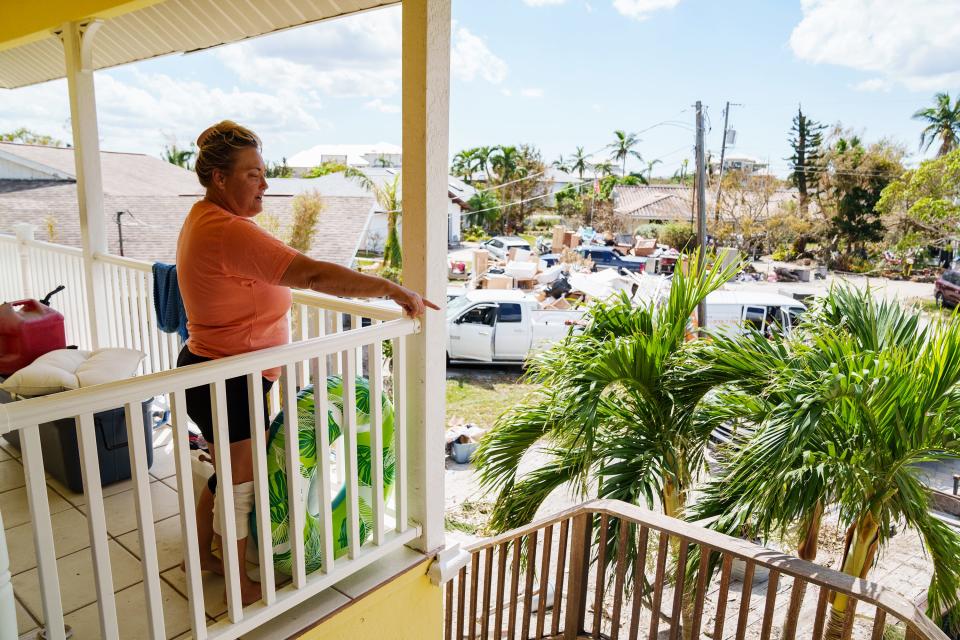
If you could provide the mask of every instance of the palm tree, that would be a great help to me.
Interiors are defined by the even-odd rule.
[[[472,225],[479,225],[488,230],[492,229],[500,215],[499,200],[493,192],[488,190],[478,191],[469,199],[467,203],[469,210],[465,215],[469,217]]]
[[[622,163],[622,170],[621,175],[626,175],[626,161],[628,157],[633,157],[642,161],[642,155],[634,148],[639,144],[640,140],[635,133],[628,133],[622,130],[614,130],[615,140],[608,146],[612,150],[611,159]]]
[[[473,175],[477,168],[478,157],[476,148],[460,150],[453,158],[451,164],[451,173],[471,184]]]
[[[960,142],[960,97],[956,98],[951,107],[951,99],[948,93],[940,92],[934,96],[935,106],[918,110],[913,114],[912,119],[924,121],[928,124],[921,133],[920,144],[920,149],[925,151],[930,147],[936,138],[940,138],[941,144],[936,157],[945,155],[957,147]]]
[[[586,155],[582,146],[577,146],[575,152],[570,160],[570,170],[574,171],[577,173],[579,181],[578,189],[578,193],[582,193],[583,176],[589,167],[588,155]]]
[[[593,164],[593,169],[599,177],[604,177],[608,176],[613,175],[614,171],[614,166],[611,161],[603,160]]]
[[[397,276],[402,265],[402,258],[401,247],[398,230],[398,223],[402,213],[402,205],[400,173],[396,173],[391,181],[380,183],[373,180],[362,171],[354,167],[340,164],[328,163],[314,169],[317,176],[332,173],[343,172],[346,177],[355,181],[372,193],[379,207],[387,213],[387,234],[384,245],[383,269],[385,274],[391,277]]]
[[[564,172],[568,172],[570,169],[568,161],[564,159],[563,154],[560,154],[557,159],[552,162],[550,165],[557,169]]]
[[[655,159],[651,161],[646,161],[646,171],[644,177],[648,185],[652,175],[652,171],[654,166],[663,162],[659,159]]]
[[[503,184],[511,181],[517,177],[517,172],[519,168],[521,159],[519,150],[514,146],[502,145],[493,148],[490,153],[488,161],[499,184]]]
[[[164,146],[164,150],[162,155],[163,159],[170,163],[181,167],[185,169],[191,169],[190,161],[196,154],[195,146],[191,143],[191,148],[187,149],[180,149],[174,141],[173,143]]]
[[[491,155],[496,147],[489,146],[481,146],[474,149],[477,163],[476,169],[483,172],[485,176],[485,183],[489,184],[491,176],[490,175],[490,167]]]
[[[683,510],[691,483],[701,468],[703,451],[710,432],[693,409],[700,399],[686,393],[680,403],[664,383],[683,358],[677,357],[686,339],[690,318],[698,303],[732,276],[737,269],[693,253],[687,274],[678,271],[672,282],[668,299],[634,303],[625,296],[611,301],[595,303],[588,312],[588,325],[532,360],[526,377],[539,385],[536,391],[501,416],[478,448],[476,464],[482,487],[497,494],[491,520],[492,526],[501,531],[529,522],[545,498],[556,488],[567,483],[583,495],[594,485],[598,496],[651,506],[658,502],[666,514],[677,517]],[[520,476],[519,466],[524,453],[539,447],[544,442],[549,461]],[[613,544],[617,534],[615,526],[610,533]]]
[[[713,526],[730,533],[764,535],[799,529],[800,555],[812,560],[816,555],[816,535],[823,510],[835,506],[848,535],[840,569],[851,576],[866,578],[879,548],[890,538],[892,524],[903,521],[919,532],[932,558],[935,572],[928,593],[929,610],[938,615],[958,603],[960,535],[928,514],[928,497],[918,463],[960,455],[958,410],[960,406],[960,324],[949,320],[922,330],[918,316],[904,311],[894,303],[876,303],[871,293],[843,289],[832,291],[825,306],[795,339],[771,341],[756,332],[735,338],[718,336],[685,363],[677,393],[701,396],[704,389],[731,382],[699,409],[716,421],[744,421],[757,427],[753,434],[736,440],[721,457],[721,472],[708,484],[689,517],[720,516]],[[826,637],[842,638],[848,599],[838,595],[833,601]]]

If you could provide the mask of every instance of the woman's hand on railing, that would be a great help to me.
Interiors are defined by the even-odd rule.
[[[437,310],[441,308],[412,290],[403,287],[399,285],[395,285],[388,294],[388,297],[399,305],[404,311],[405,315],[411,318],[417,318],[424,315],[427,307]]]

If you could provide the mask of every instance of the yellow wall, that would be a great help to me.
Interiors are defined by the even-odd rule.
[[[370,593],[346,607],[313,629],[300,636],[299,640],[440,640],[443,636],[442,588],[432,584],[426,574],[429,561],[419,565],[387,584]]]
[[[0,50],[25,44],[31,41],[48,37],[51,31],[58,28],[65,22],[79,21],[94,17],[107,19],[154,4],[162,0],[45,0],[38,2],[3,0],[0,10]]]

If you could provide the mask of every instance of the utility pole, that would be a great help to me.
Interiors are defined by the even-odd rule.
[[[727,140],[728,125],[729,111],[731,106],[743,106],[736,103],[732,104],[727,100],[724,111],[724,122],[720,161],[718,174],[718,178],[716,202],[715,221],[719,223],[720,211],[720,197],[722,185],[722,180],[724,168],[725,149]]]
[[[705,266],[706,256],[706,242],[707,238],[706,223],[705,179],[706,175],[704,156],[704,126],[702,104],[698,99],[696,103],[696,141],[695,158],[697,175],[696,184],[697,242],[700,254],[701,266]],[[697,315],[699,328],[701,333],[707,328],[707,322],[706,299],[699,302]]]

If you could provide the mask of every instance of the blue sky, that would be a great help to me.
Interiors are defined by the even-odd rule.
[[[646,159],[661,158],[653,174],[670,175],[685,157],[692,158],[694,102],[700,98],[707,107],[711,128],[707,148],[719,152],[725,100],[743,104],[731,110],[731,125],[739,134],[734,153],[769,160],[776,173],[786,173],[787,132],[799,102],[809,116],[827,123],[841,122],[871,141],[885,136],[904,144],[916,160],[920,125],[909,116],[930,102],[934,91],[960,91],[960,2],[944,0],[453,0],[452,68],[450,130],[451,154],[466,146],[525,143],[537,145],[548,162],[580,145],[589,151],[599,150],[612,139],[613,129],[642,132],[640,150]],[[264,137],[264,156],[274,161],[320,143],[400,143],[400,12],[394,7],[184,56],[172,56],[96,73],[102,148],[158,154],[166,141],[189,142],[209,123],[228,117],[253,127]],[[0,93],[0,131],[23,126],[69,139],[65,83],[57,82]],[[683,126],[653,125],[678,120]]]

